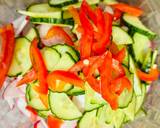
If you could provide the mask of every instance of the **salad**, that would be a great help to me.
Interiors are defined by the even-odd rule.
[[[158,51],[152,49],[152,40],[156,37],[156,33],[147,28],[141,21],[139,17],[143,15],[143,10],[124,3],[120,3],[115,0],[48,0],[48,3],[40,3],[32,4],[25,10],[17,10],[17,12],[23,15],[20,19],[10,24],[4,26],[0,28],[1,43],[0,60],[0,88],[5,87],[3,97],[11,106],[16,105],[24,115],[29,117],[33,123],[35,128],[121,128],[126,123],[132,121],[136,118],[147,115],[142,106],[147,93],[147,89],[150,85],[152,81],[157,80],[159,75],[159,71],[155,62]]]

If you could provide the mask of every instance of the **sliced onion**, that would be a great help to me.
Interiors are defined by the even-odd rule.
[[[39,31],[40,37],[40,38],[44,38],[49,30],[53,25],[43,24],[41,25],[40,25],[37,27]]]
[[[45,46],[50,46],[58,44],[64,44],[65,43],[63,39],[59,36],[55,36],[49,39],[46,39],[42,38],[42,41]]]
[[[114,13],[113,9],[109,6],[105,6],[105,7],[104,11],[110,13],[112,16]]]
[[[75,128],[77,125],[77,120],[72,120],[74,121],[64,121],[63,126],[62,124],[61,128]]]

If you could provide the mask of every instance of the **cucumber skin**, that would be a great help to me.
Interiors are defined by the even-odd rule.
[[[58,4],[56,5],[51,3],[51,0],[48,0],[48,4],[52,7],[56,7],[60,8],[68,5],[77,3],[78,1],[79,0],[74,0],[63,2],[65,3]]]

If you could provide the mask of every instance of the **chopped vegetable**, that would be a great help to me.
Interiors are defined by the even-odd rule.
[[[48,126],[48,128],[60,128],[63,123],[63,121],[50,115],[49,115],[47,120]]]

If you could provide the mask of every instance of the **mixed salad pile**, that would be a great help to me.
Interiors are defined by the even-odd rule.
[[[8,85],[4,91],[3,98],[8,101],[10,105],[16,104],[23,113],[29,117],[34,124],[34,128],[42,127],[57,128],[120,128],[124,124],[146,114],[142,107],[147,90],[147,86],[150,86],[151,82],[158,79],[159,73],[157,66],[155,62],[157,54],[157,50],[152,50],[152,45],[151,41],[155,38],[156,34],[147,28],[141,21],[139,17],[143,14],[143,11],[139,8],[112,0],[49,0],[48,3],[31,4],[26,10],[17,10],[17,12],[24,15],[23,27],[18,23],[18,31],[14,28],[14,24],[7,25],[0,28],[1,43],[0,62],[0,87]]]

